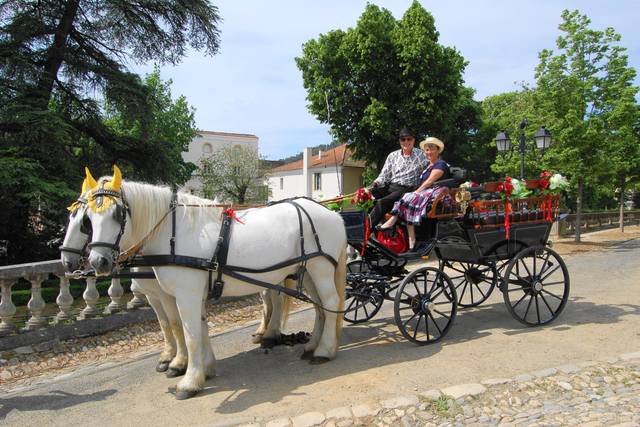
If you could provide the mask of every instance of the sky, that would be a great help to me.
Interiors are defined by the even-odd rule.
[[[208,58],[198,51],[190,51],[181,63],[175,66],[160,66],[162,79],[172,79],[172,96],[184,95],[188,103],[195,108],[196,125],[201,130],[253,134],[259,137],[260,152],[268,159],[279,159],[301,152],[304,147],[331,143],[327,125],[319,123],[306,109],[306,92],[294,58],[300,56],[304,42],[335,29],[345,29],[355,26],[366,5],[366,0],[288,0],[267,2],[256,0],[213,0],[221,15],[221,49],[217,55]],[[481,100],[488,96],[518,89],[520,82],[532,82],[539,51],[554,48],[563,9],[578,9],[590,18],[594,29],[614,28],[622,37],[621,45],[627,48],[631,67],[640,68],[640,1],[556,0],[454,0],[430,1],[423,0],[420,4],[434,16],[441,44],[457,48],[469,63],[464,74],[465,84],[476,90],[476,99]],[[391,11],[398,20],[410,5],[410,0],[370,1]],[[151,72],[154,64],[130,64],[131,70],[143,74]]]

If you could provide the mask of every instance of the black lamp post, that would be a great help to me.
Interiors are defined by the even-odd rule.
[[[520,179],[524,180],[524,164],[526,149],[526,139],[524,134],[524,130],[528,124],[527,119],[523,119],[520,124],[519,147],[518,146],[520,157]],[[534,138],[537,148],[544,152],[551,145],[552,141],[551,133],[543,126],[535,133]],[[508,152],[511,146],[511,141],[506,131],[502,130],[496,136],[495,140],[497,148],[499,152]]]

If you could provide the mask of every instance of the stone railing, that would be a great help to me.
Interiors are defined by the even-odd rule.
[[[607,212],[583,213],[581,216],[581,233],[603,229],[619,227],[620,223],[619,211],[609,211]],[[576,214],[569,214],[564,221],[554,224],[556,226],[555,231],[555,236],[568,236],[574,234],[576,225]],[[624,211],[624,226],[636,225],[640,225],[640,210]]]
[[[86,277],[86,286],[82,297],[84,301],[84,307],[81,311],[73,310],[74,300],[69,287],[69,280],[64,274],[63,266],[59,260],[12,265],[0,267],[0,284],[1,290],[0,313],[0,338],[29,331],[38,330],[53,325],[70,321],[81,321],[103,315],[110,315],[128,309],[133,309],[146,305],[146,299],[144,295],[134,291],[130,301],[125,301],[124,291],[119,278],[112,278],[108,293],[111,301],[102,311],[98,307],[99,295],[96,285],[96,277]],[[27,305],[28,317],[23,328],[18,328],[16,324],[16,308],[12,299],[12,287],[20,278],[28,280],[31,284],[31,295]],[[59,278],[59,292],[56,299],[57,313],[51,316],[44,316],[46,305],[42,295],[41,284],[52,274]]]

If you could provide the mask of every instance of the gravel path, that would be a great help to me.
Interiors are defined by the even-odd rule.
[[[323,412],[310,412],[297,416],[244,424],[250,426],[283,427],[287,426],[304,427],[318,425],[329,427],[368,426],[505,426],[580,426],[585,427],[608,426],[640,426],[640,352],[626,354],[604,361],[564,365],[523,374],[512,378],[489,379],[481,383],[456,385],[439,390],[435,389],[381,401],[373,401],[349,407],[342,407]]]

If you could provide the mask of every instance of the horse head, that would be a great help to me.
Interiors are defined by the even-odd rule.
[[[60,246],[61,258],[61,262],[67,272],[71,272],[79,269],[85,254],[86,248],[91,232],[91,224],[86,214],[88,200],[90,196],[92,188],[97,185],[88,168],[84,167],[86,175],[83,181],[80,195],[74,203],[67,208],[69,212],[69,220],[62,246]]]
[[[87,245],[90,250],[88,259],[91,266],[95,271],[97,275],[107,275],[111,273],[120,250],[120,242],[127,231],[127,218],[130,214],[122,189],[122,176],[118,167],[114,165],[114,172],[112,178],[101,178],[89,197],[88,206],[86,214],[91,224],[92,231],[91,242]]]

